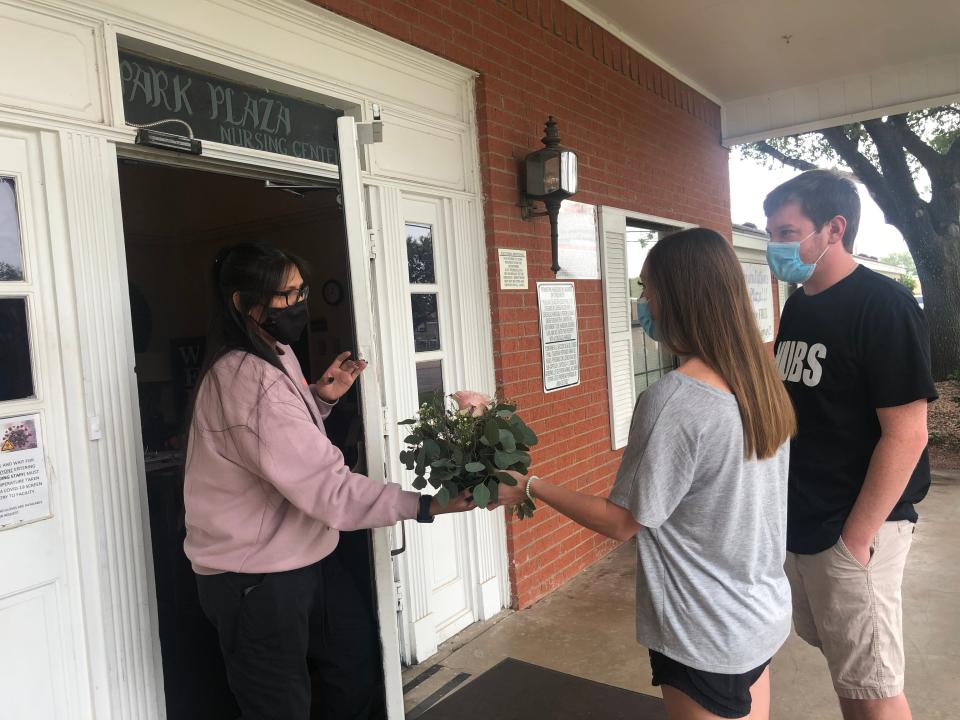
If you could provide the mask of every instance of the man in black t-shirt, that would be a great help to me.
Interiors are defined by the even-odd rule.
[[[776,343],[776,365],[797,410],[798,432],[791,445],[786,568],[793,594],[796,633],[825,654],[845,720],[907,719],[912,716],[903,690],[904,664],[900,584],[917,517],[914,505],[924,497],[931,481],[927,453],[927,402],[937,397],[930,371],[928,330],[923,312],[905,287],[858,264],[851,254],[860,216],[860,201],[852,182],[830,171],[812,169],[771,191],[764,204],[769,232],[768,261],[775,275],[783,281],[804,284],[785,303]]]

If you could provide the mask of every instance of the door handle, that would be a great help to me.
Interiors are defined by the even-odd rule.
[[[405,521],[400,521],[401,535],[401,546],[397,548],[391,550],[391,557],[395,557],[405,552],[406,548]]]

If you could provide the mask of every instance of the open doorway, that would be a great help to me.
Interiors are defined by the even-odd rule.
[[[227,685],[215,632],[199,606],[194,576],[183,550],[183,469],[190,398],[204,357],[210,302],[209,268],[218,249],[237,242],[257,240],[296,254],[308,261],[311,292],[308,299],[311,321],[294,350],[308,380],[317,378],[341,350],[357,350],[349,280],[348,246],[336,186],[288,190],[255,179],[131,160],[120,160],[119,175],[140,414],[167,713],[169,720],[234,720],[239,714]],[[325,422],[326,434],[341,449],[348,465],[361,472],[364,455],[359,393],[355,385]],[[372,614],[374,609],[369,532],[342,533],[337,552],[344,555],[344,565],[356,571],[357,585],[367,594]]]

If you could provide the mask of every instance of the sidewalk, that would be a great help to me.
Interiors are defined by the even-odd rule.
[[[634,593],[635,561],[633,545],[629,542],[529,609],[503,613],[492,621],[477,625],[445,644],[437,656],[404,672],[404,684],[412,687],[404,699],[410,720],[449,691],[454,691],[507,656],[642,693],[659,694],[650,684],[650,670],[646,651],[634,640]],[[905,607],[904,616],[907,662],[907,692],[915,719],[950,720],[960,717],[960,523],[960,473],[935,473],[930,493],[919,507],[921,516],[904,580]],[[773,703],[771,716],[776,720],[835,720],[841,718],[823,658],[793,634],[772,662]]]

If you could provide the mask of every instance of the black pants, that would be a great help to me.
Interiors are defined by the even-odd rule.
[[[384,717],[379,646],[372,609],[335,553],[308,567],[284,572],[260,574],[226,573],[197,577],[200,604],[217,630],[230,686],[245,720],[365,720]]]

